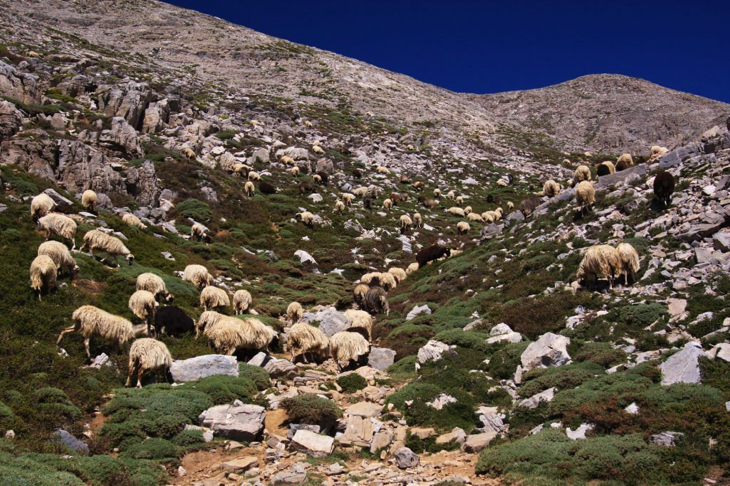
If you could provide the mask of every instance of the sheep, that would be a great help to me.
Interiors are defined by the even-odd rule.
[[[324,186],[328,185],[329,177],[328,173],[324,171],[318,171],[315,175],[319,176],[319,183]]]
[[[484,221],[481,215],[477,213],[470,213],[466,216],[469,221],[482,222]]]
[[[458,206],[462,206],[464,201],[462,196],[458,196],[457,198],[456,196],[455,202],[457,205]]]
[[[495,220],[495,212],[493,211],[486,211],[480,215],[484,223],[493,223]]]
[[[142,273],[137,276],[136,283],[136,290],[144,290],[153,294],[155,298],[160,297],[165,299],[169,303],[173,302],[174,296],[167,291],[165,281],[160,277],[152,273]]]
[[[213,280],[213,276],[208,272],[207,268],[201,265],[192,264],[185,267],[183,274],[182,279],[190,282],[200,290],[211,283]]]
[[[451,207],[446,210],[447,212],[448,213],[455,216],[462,217],[462,218],[466,216],[464,209],[454,206],[455,207]]]
[[[543,194],[548,197],[552,197],[557,196],[560,192],[560,187],[554,180],[550,179],[545,182],[543,186]]]
[[[452,190],[448,192],[445,197],[448,199],[453,200],[457,199],[456,198],[455,192]]]
[[[394,276],[390,273],[386,272],[382,272],[378,274],[378,283],[384,290],[389,291],[397,287],[397,281]]]
[[[267,195],[275,194],[278,192],[277,191],[276,187],[272,184],[263,180],[259,182],[259,189],[261,193]]]
[[[419,192],[423,191],[425,187],[425,183],[420,181],[417,181],[413,183],[413,185],[414,189]]]
[[[200,295],[200,306],[206,311],[215,309],[221,307],[226,307],[230,306],[230,300],[226,291],[214,286],[206,286],[202,291]]]
[[[597,174],[599,177],[616,173],[616,168],[612,161],[605,161],[597,166]]]
[[[380,273],[378,272],[370,272],[361,276],[360,281],[362,283],[368,285],[379,285],[379,281]]]
[[[297,166],[290,168],[289,171],[292,176],[299,176],[300,172],[300,171],[299,167],[295,167]]]
[[[624,274],[625,280],[625,285],[628,285],[629,273],[633,282],[638,271],[640,266],[638,251],[630,244],[621,242],[617,245],[616,250],[618,254],[620,265],[618,275]]]
[[[243,314],[249,310],[252,304],[252,297],[250,293],[246,290],[238,290],[234,293],[233,300],[234,313],[237,315]]]
[[[288,329],[286,336],[287,342],[287,347],[290,352],[292,362],[296,362],[298,357],[302,357],[304,363],[308,363],[306,355],[310,353],[321,360],[325,360],[329,352],[329,340],[325,334],[317,328],[306,323],[297,323]]]
[[[589,167],[585,165],[579,165],[576,169],[574,173],[572,187],[579,183],[583,181],[591,181],[591,172]]]
[[[317,175],[319,174],[314,174],[312,177],[314,183],[317,184],[321,184],[322,181],[321,176]]]
[[[353,177],[357,179],[361,179],[362,177],[362,173],[361,171],[357,169],[353,169],[351,173]]]
[[[470,230],[470,226],[468,222],[464,221],[462,221],[457,224],[457,231],[459,235],[463,235],[467,234]]]
[[[136,317],[146,323],[148,335],[152,335],[152,327],[157,310],[159,305],[155,299],[155,295],[149,291],[143,290],[138,290],[132,294],[128,302],[128,307]]]
[[[307,119],[304,123],[306,128],[312,128],[314,126],[312,122],[308,120]]]
[[[247,177],[249,173],[252,169],[252,167],[245,164],[239,163],[235,163],[233,166],[233,172],[239,176],[243,177]]]
[[[472,211],[472,207],[470,206],[466,206],[464,209],[464,214],[467,215],[471,213]]]
[[[667,148],[659,146],[652,146],[650,156],[646,164],[651,164],[657,161],[663,157],[668,152]]]
[[[292,157],[284,155],[280,158],[280,162],[281,162],[286,165],[295,165],[295,161]]]
[[[390,171],[387,167],[383,166],[378,166],[376,169],[376,173],[381,174],[386,174],[386,175],[390,173]]]
[[[373,198],[377,198],[380,194],[382,192],[381,188],[378,187],[374,185],[367,186],[367,190],[365,196],[368,197]]]
[[[347,331],[361,333],[369,342],[371,338],[373,323],[373,319],[371,315],[364,311],[360,310],[349,309],[344,312],[344,316],[348,319],[349,325]]]
[[[407,175],[403,174],[401,174],[399,178],[399,183],[402,184],[411,184],[411,180],[410,179]]]
[[[248,198],[253,197],[255,192],[255,187],[252,181],[247,181],[244,186],[244,192]]]
[[[409,265],[406,269],[406,274],[409,275],[418,270],[419,266],[417,262],[414,262],[410,264]]]
[[[393,203],[391,199],[385,199],[382,206],[384,210],[389,211],[390,211],[393,205]]]
[[[217,352],[231,356],[237,349],[265,350],[276,336],[276,332],[256,319],[240,319],[220,314],[214,311],[205,311],[200,317],[196,326],[196,339],[202,333],[211,341],[214,348]]]
[[[273,341],[278,338],[278,333],[273,329],[262,322],[258,319],[252,318],[242,318],[244,329],[249,328],[253,334],[253,339],[246,342],[243,347],[245,349],[252,349],[256,351],[263,351],[268,353],[268,348]]]
[[[116,258],[120,255],[124,256],[130,266],[133,265],[134,257],[121,240],[116,237],[107,234],[99,230],[90,230],[84,236],[84,243],[79,251],[81,251],[88,246],[90,256],[94,257],[93,252],[95,249],[105,253],[109,256],[114,256],[115,265],[119,266]]]
[[[300,218],[301,221],[306,225],[310,227],[312,227],[314,223],[314,216],[311,212],[305,211],[300,213],[296,213],[296,217]]]
[[[320,155],[324,155],[325,153],[324,149],[320,146],[319,145],[315,145],[312,147],[312,151],[316,154]]]
[[[487,198],[487,202],[490,203],[497,204],[497,205],[501,204],[502,200],[500,196],[496,196],[492,194],[488,194]]]
[[[617,250],[609,245],[596,245],[587,250],[576,274],[578,281],[586,280],[587,284],[589,277],[593,276],[597,283],[598,275],[602,275],[607,277],[612,289],[615,276],[620,270],[620,258]]]
[[[39,230],[44,231],[47,241],[51,234],[55,234],[72,242],[72,250],[76,248],[75,241],[75,235],[77,227],[76,222],[72,219],[66,216],[56,213],[50,213],[37,220]]]
[[[514,203],[512,201],[508,201],[506,205],[507,205],[508,210],[510,210],[514,209]]]
[[[423,226],[423,221],[422,216],[418,213],[414,213],[413,218],[413,223],[415,228],[422,228]]]
[[[302,317],[303,313],[303,309],[300,303],[294,301],[288,305],[286,313],[290,323],[293,324],[299,321]]]
[[[445,247],[438,245],[431,245],[433,246],[426,247],[418,251],[416,255],[416,259],[418,264],[418,268],[422,268],[430,262],[434,261],[440,258],[445,256],[447,257],[451,255],[451,248]]]
[[[62,243],[55,241],[46,241],[39,246],[37,252],[38,256],[44,255],[50,257],[53,261],[58,271],[71,275],[75,275],[79,271],[79,267],[76,263],[67,247]]]
[[[31,287],[37,294],[40,301],[43,291],[48,294],[56,288],[57,274],[57,268],[55,263],[48,255],[38,255],[32,262],[30,268],[30,275]]]
[[[160,307],[155,315],[154,328],[156,334],[166,334],[172,336],[180,335],[191,332],[195,329],[195,321],[191,318],[181,309],[175,306]]]
[[[122,222],[130,226],[133,226],[143,230],[148,228],[147,226],[141,222],[141,221],[138,217],[131,213],[125,213],[122,217]]]
[[[575,190],[576,202],[582,215],[589,210],[593,204],[595,200],[595,192],[593,185],[590,181],[583,181],[579,183]]]
[[[314,188],[309,182],[303,181],[298,186],[298,190],[300,194],[311,193],[313,193],[315,189]]]
[[[441,190],[437,188],[436,190],[435,188],[433,192],[434,198],[439,199],[441,195]]]
[[[503,215],[503,210],[501,207],[497,207],[494,211],[495,217],[495,221],[497,221],[501,219]]]
[[[136,370],[137,376],[137,388],[142,388],[142,377],[145,372],[162,370],[169,384],[174,381],[170,372],[170,368],[172,363],[172,358],[168,349],[164,343],[150,338],[141,338],[134,341],[130,349],[129,358],[128,377],[125,386],[127,387],[131,386],[132,378]]]
[[[97,195],[94,191],[89,189],[83,192],[82,197],[82,206],[89,211],[94,211],[96,207],[98,199]]]
[[[419,202],[426,208],[429,209],[433,209],[438,204],[435,200],[423,198],[424,199],[419,198]]]
[[[387,295],[385,290],[381,287],[371,287],[365,295],[363,299],[363,309],[371,314],[377,314],[384,313],[389,316],[389,304],[387,300]]]
[[[134,332],[132,324],[129,320],[123,318],[109,313],[91,305],[84,305],[73,312],[72,317],[74,324],[61,332],[57,341],[57,345],[59,345],[64,335],[73,332],[81,332],[84,337],[84,344],[86,352],[88,358],[91,359],[90,350],[90,339],[92,335],[96,335],[104,339],[112,341],[118,346],[121,346],[134,338]]]
[[[392,202],[393,207],[394,206],[398,206],[398,203],[400,200],[401,199],[399,194],[397,193],[391,193],[389,197],[389,198]]]
[[[672,174],[666,171],[660,171],[654,179],[653,186],[654,195],[661,207],[666,208],[671,202],[671,197],[675,187],[675,180]]]
[[[339,200],[338,199],[335,203],[334,210],[335,213],[339,213],[344,212],[346,207],[344,202]]]
[[[506,187],[508,184],[508,182],[502,179],[500,179],[495,183],[498,185],[502,187]]]
[[[330,339],[330,352],[338,367],[338,372],[350,365],[350,361],[354,361],[358,365],[361,359],[369,353],[369,343],[361,334],[353,332],[344,331],[335,334]]]
[[[254,171],[250,171],[248,174],[248,180],[251,181],[256,181],[260,180],[260,174]]]
[[[409,216],[405,214],[404,214],[400,216],[400,230],[401,234],[404,234],[411,230],[412,226],[413,226],[413,222]]]
[[[356,304],[360,307],[362,307],[365,295],[366,295],[370,287],[364,283],[360,283],[355,286],[353,290],[353,299]]]
[[[44,193],[41,193],[34,197],[31,202],[31,218],[35,221],[44,216],[52,212],[55,208],[56,204],[51,197]]]
[[[541,203],[540,199],[536,197],[529,197],[521,202],[520,206],[520,210],[523,214],[525,218],[529,217],[531,214]]]
[[[341,196],[342,201],[347,207],[351,206],[352,202],[353,201],[355,197],[353,194],[347,193],[343,193]]]
[[[191,238],[195,241],[202,241],[208,243],[212,241],[211,237],[208,232],[209,231],[207,227],[197,222],[192,225],[191,231]]]
[[[407,275],[404,269],[397,267],[392,267],[388,269],[388,273],[392,275],[395,279],[397,284],[399,284],[404,281],[407,277]]]
[[[363,186],[361,186],[352,190],[352,193],[357,197],[363,197],[367,194],[368,188]]]
[[[616,164],[616,171],[622,171],[629,168],[633,166],[633,159],[631,155],[627,153],[625,153],[618,157]]]

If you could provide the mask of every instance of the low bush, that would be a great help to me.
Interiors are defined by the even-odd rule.
[[[347,375],[337,378],[337,382],[344,392],[349,393],[353,393],[362,389],[367,386],[367,380],[358,374],[356,373],[351,373]]]
[[[258,391],[255,383],[247,378],[222,375],[214,375],[192,382],[186,384],[177,388],[186,389],[192,389],[204,393],[210,397],[216,405],[227,404],[231,403],[237,399],[245,403],[252,403]]]
[[[342,410],[332,401],[313,394],[305,394],[294,397],[285,399],[279,404],[287,413],[288,418],[291,423],[301,424],[324,425],[328,425],[333,423],[342,416]]]
[[[258,366],[250,365],[243,363],[239,363],[239,377],[251,380],[259,391],[265,390],[271,387],[271,382],[269,374],[266,370]]]

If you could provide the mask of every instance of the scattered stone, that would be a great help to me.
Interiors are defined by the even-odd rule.
[[[491,431],[467,436],[465,441],[461,447],[461,451],[467,453],[476,453],[480,452],[487,447],[492,440],[497,436],[497,432]]]
[[[593,424],[583,423],[574,431],[569,427],[566,428],[566,433],[567,437],[573,440],[586,439],[586,432],[593,430],[594,426]]]
[[[57,429],[54,433],[55,438],[54,440],[68,447],[74,451],[82,454],[88,456],[89,454],[89,449],[88,445],[78,439],[68,432],[61,429]]]
[[[402,447],[396,451],[395,455],[396,463],[400,469],[407,469],[418,466],[420,462],[420,456],[412,452],[412,450],[406,447]]]
[[[418,350],[417,357],[419,363],[423,364],[430,360],[436,361],[440,360],[443,352],[450,351],[451,347],[444,343],[435,340],[431,340]]]
[[[657,445],[667,447],[674,447],[677,439],[683,437],[684,433],[668,431],[657,434],[651,436],[649,442],[653,445]]]
[[[536,368],[542,368],[558,366],[572,363],[567,351],[567,347],[570,343],[570,338],[552,333],[545,333],[538,340],[530,344],[521,356],[521,363],[523,372]]]
[[[388,348],[371,347],[368,359],[368,366],[369,366],[378,370],[383,371],[387,370],[394,362],[396,354],[396,351]]]
[[[662,373],[662,377],[661,384],[666,386],[678,383],[700,383],[701,379],[699,359],[704,354],[701,345],[695,342],[688,342],[681,351],[671,356],[663,363],[659,367]]]
[[[216,436],[241,441],[251,442],[257,439],[264,428],[265,410],[262,406],[247,404],[242,404],[238,399],[231,405],[221,405],[212,407],[203,412],[199,418],[201,425],[211,428]]]
[[[238,376],[239,372],[238,363],[235,356],[217,355],[205,355],[183,360],[179,360],[173,361],[170,370],[175,382],[186,382],[193,381],[210,376],[217,375]]]
[[[409,311],[406,317],[406,320],[412,320],[417,316],[421,314],[429,315],[433,312],[426,304],[418,306],[414,306],[411,311]]]
[[[292,438],[291,447],[296,450],[301,450],[314,457],[322,457],[330,455],[332,453],[334,446],[334,438],[318,434],[308,430],[298,430]]]
[[[552,400],[557,389],[553,387],[536,394],[518,403],[518,407],[524,407],[532,409],[536,408],[542,401],[549,402]]]
[[[271,484],[299,484],[304,482],[307,480],[306,469],[303,464],[296,464],[284,471],[278,473],[273,476]]]
[[[219,464],[218,467],[227,471],[239,474],[243,473],[254,467],[259,467],[259,462],[258,458],[250,456],[241,458]]]

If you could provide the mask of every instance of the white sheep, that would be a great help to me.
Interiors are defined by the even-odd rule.
[[[414,213],[413,217],[413,221],[415,228],[421,228],[423,225],[423,221],[422,216],[418,213]]]
[[[396,288],[397,282],[393,274],[386,272],[382,272],[378,274],[378,276],[380,285],[384,290],[389,291]]]
[[[297,176],[300,174],[300,171],[299,167],[295,167],[297,166],[290,168],[289,171],[291,175],[296,177]]]
[[[625,153],[619,156],[615,165],[617,171],[621,171],[629,168],[633,166],[633,159],[630,153]]]
[[[300,303],[295,301],[290,303],[287,308],[286,314],[288,319],[291,324],[298,322],[302,317],[303,313],[303,309]]]
[[[409,265],[406,269],[406,274],[409,275],[418,270],[419,269],[419,265],[418,262],[414,262],[410,264]]]
[[[49,293],[56,287],[57,275],[57,268],[55,262],[48,256],[44,255],[40,255],[33,260],[30,267],[30,274],[31,288],[37,292],[40,301],[42,292]]]
[[[252,297],[250,293],[246,290],[240,289],[235,292],[233,298],[233,305],[235,314],[238,315],[242,314],[246,312],[251,308],[252,302]]]
[[[92,190],[89,189],[83,192],[82,197],[82,206],[89,211],[94,211],[96,207],[98,200],[97,194]]]
[[[368,341],[359,333],[344,331],[335,334],[330,339],[330,352],[337,365],[340,370],[348,365],[352,361],[358,363],[360,359],[368,354],[370,349]]]
[[[147,327],[147,331],[148,335],[152,335],[153,325],[159,305],[155,299],[155,295],[151,292],[144,290],[138,290],[130,296],[128,306],[134,315],[145,323]]]
[[[577,272],[577,277],[578,281],[584,280],[588,283],[589,277],[594,277],[597,283],[598,275],[602,275],[607,277],[611,288],[612,288],[615,277],[621,270],[621,265],[618,251],[613,247],[609,245],[596,245],[587,250]]]
[[[335,203],[334,212],[339,213],[345,211],[346,207],[343,201],[337,200]]]
[[[462,206],[464,202],[463,198],[462,196],[458,196],[455,200],[455,202],[457,205],[458,206]]]
[[[390,211],[393,205],[393,203],[391,199],[390,198],[383,200],[383,209],[387,211]]]
[[[274,330],[267,326],[257,319],[250,318],[242,319],[224,315],[213,311],[207,311],[202,313],[196,326],[196,339],[202,333],[208,337],[216,351],[224,354],[231,355],[238,349],[247,350],[266,350],[277,334]]]
[[[322,182],[322,177],[318,174],[314,174],[312,177],[313,182],[316,184],[321,184]]]
[[[481,222],[485,222],[480,214],[475,212],[470,212],[472,213],[467,214],[467,219],[470,221]]]
[[[51,197],[44,193],[41,193],[34,197],[31,202],[31,216],[34,222],[40,218],[52,212],[55,208],[56,204]]]
[[[650,156],[646,164],[651,164],[657,161],[661,158],[668,153],[668,148],[656,145],[651,147]]]
[[[472,211],[472,207],[470,206],[466,206],[464,209],[464,214],[467,215],[471,213]]]
[[[406,233],[411,230],[413,226],[413,222],[409,216],[405,214],[404,214],[400,216],[400,230],[402,234]]]
[[[356,188],[352,190],[352,193],[357,197],[363,198],[368,192],[368,188],[363,186]]]
[[[57,341],[59,345],[65,334],[73,332],[81,332],[84,337],[84,344],[87,356],[91,359],[89,344],[92,335],[96,335],[104,339],[112,341],[118,346],[122,346],[128,341],[134,338],[134,332],[132,324],[129,320],[123,318],[109,313],[91,305],[84,305],[73,312],[72,317],[74,324],[61,332]]]
[[[197,222],[192,225],[191,231],[191,238],[194,240],[208,242],[212,240],[209,234],[209,229],[205,226]]]
[[[407,278],[407,274],[405,270],[401,268],[397,267],[392,267],[388,269],[388,273],[392,275],[396,279],[396,283],[400,284],[402,282]]]
[[[317,145],[313,145],[312,150],[315,154],[322,155],[326,154],[325,153],[324,149],[321,146]]]
[[[355,195],[353,194],[348,193],[344,193],[341,195],[342,201],[347,207],[351,206],[353,199],[354,201]]]
[[[579,183],[575,191],[576,201],[580,211],[581,215],[583,215],[585,211],[589,210],[593,204],[595,200],[595,191],[592,183],[586,180]]]
[[[244,191],[247,197],[253,197],[255,192],[255,187],[252,181],[247,181],[244,186]]]
[[[554,180],[550,179],[544,182],[543,189],[543,194],[548,197],[553,197],[559,195],[561,188]]]
[[[514,209],[514,203],[512,201],[508,201],[506,205],[507,205],[508,210],[510,210]]]
[[[311,212],[307,211],[304,211],[300,213],[296,213],[296,216],[306,225],[310,227],[312,227],[314,223],[314,216]]]
[[[450,214],[455,216],[464,217],[466,216],[465,210],[459,207],[454,206],[454,207],[449,208],[445,211]]]
[[[361,307],[365,296],[369,290],[370,287],[364,283],[360,283],[355,286],[353,290],[353,297],[356,304]]]
[[[157,340],[149,338],[142,338],[134,341],[131,346],[129,356],[128,377],[125,386],[131,386],[132,376],[137,372],[137,388],[142,388],[142,377],[145,372],[162,371],[165,375],[168,382],[172,383],[173,379],[170,373],[170,369],[172,362],[172,358],[165,344]]]
[[[226,307],[230,306],[230,300],[228,294],[222,289],[212,286],[206,286],[202,291],[200,297],[200,306],[206,311],[218,308],[219,307]]]
[[[126,258],[129,265],[133,265],[134,257],[131,253],[119,238],[107,234],[99,230],[90,230],[84,236],[84,243],[79,251],[81,251],[88,246],[89,254],[93,257],[93,250],[104,252],[109,256],[113,256],[116,265],[118,266],[117,257],[120,255]]]
[[[138,217],[131,213],[126,213],[122,216],[122,220],[125,224],[136,227],[143,230],[147,228],[147,226],[141,222],[141,221]]]
[[[293,362],[300,356],[303,358],[304,363],[308,363],[306,355],[309,353],[322,360],[326,359],[329,352],[329,340],[325,334],[317,328],[306,323],[296,323],[288,329],[286,334],[287,346]]]
[[[583,181],[590,181],[592,176],[591,177],[591,172],[589,167],[585,165],[579,165],[574,172],[573,181],[572,185],[574,186],[579,183]]]
[[[72,219],[66,216],[56,213],[50,213],[37,220],[38,228],[45,233],[47,240],[52,233],[68,240],[72,241],[72,250],[75,249],[75,235],[77,227],[76,222]]]
[[[295,165],[295,161],[293,158],[289,156],[283,155],[280,159],[281,162],[286,165]]]
[[[379,174],[386,174],[386,175],[390,173],[390,171],[387,167],[383,166],[379,166],[376,168],[376,172]]]
[[[457,224],[457,230],[459,235],[463,235],[468,233],[470,231],[470,227],[469,223],[465,221],[462,221]]]
[[[44,255],[50,257],[53,261],[58,271],[72,275],[76,274],[80,270],[67,247],[62,243],[55,241],[46,241],[40,245],[37,251],[38,256]]]
[[[448,199],[453,200],[457,199],[456,198],[455,192],[452,190],[448,192],[445,197]]]
[[[616,248],[619,258],[620,268],[618,273],[619,277],[622,273],[625,278],[625,285],[628,285],[629,274],[634,281],[636,274],[639,270],[640,266],[639,256],[637,251],[630,243],[623,243],[618,244]]]
[[[185,267],[183,274],[182,279],[191,283],[196,286],[199,290],[212,283],[213,277],[203,265],[192,264]]]
[[[349,324],[347,331],[360,333],[369,341],[372,336],[373,318],[368,312],[361,310],[348,309],[343,313]]]
[[[379,272],[368,272],[361,276],[360,281],[363,284],[370,285],[372,281],[373,278],[379,278]]]
[[[438,189],[434,189],[433,194],[436,199],[440,198],[441,194],[441,190],[437,188]]]
[[[253,333],[253,340],[247,342],[243,349],[252,349],[256,351],[263,351],[268,353],[269,345],[278,337],[278,333],[258,319],[254,318],[245,318],[241,320],[244,322],[244,327],[249,326]]]
[[[248,174],[248,180],[251,181],[255,181],[260,180],[260,174],[254,171],[250,171]]]
[[[167,291],[165,281],[160,277],[152,273],[143,273],[138,275],[136,282],[136,290],[144,290],[150,292],[157,298],[158,296],[165,299],[169,303],[173,302],[174,296]]]

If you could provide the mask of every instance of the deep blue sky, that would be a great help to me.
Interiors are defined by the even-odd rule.
[[[670,88],[730,102],[730,36],[727,21],[730,16],[730,0],[681,1],[663,0],[630,1],[616,0],[549,1],[517,0],[502,2],[470,0],[356,0],[243,1],[239,0],[173,0],[169,3],[204,12],[270,35],[345,55],[440,86],[459,92],[487,93],[547,86],[587,74],[616,73],[640,77]]]

